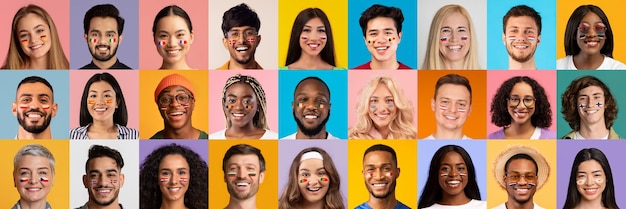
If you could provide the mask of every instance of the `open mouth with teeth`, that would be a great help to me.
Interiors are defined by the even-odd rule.
[[[598,188],[585,188],[584,191],[586,195],[593,195],[597,193],[598,192]]]
[[[42,188],[27,188],[25,189],[29,192],[38,192],[42,190]]]
[[[97,113],[101,113],[105,112],[108,108],[96,108],[93,110]]]
[[[239,46],[235,48],[236,51],[242,53],[242,52],[246,52],[249,48],[250,47],[243,45],[245,46]]]
[[[380,53],[382,53],[386,51],[386,50],[390,48],[390,46],[378,46],[380,47],[375,47],[375,50]]]
[[[453,45],[445,47],[452,51],[458,51],[462,49],[464,47],[460,45]]]
[[[316,43],[308,43],[307,46],[312,50],[317,50],[321,45],[322,44]]]
[[[526,49],[530,46],[529,45],[523,44],[519,45],[514,45],[512,46],[516,49]]]
[[[375,116],[380,120],[385,120],[389,117],[390,113],[374,113]]]
[[[322,188],[320,187],[307,187],[307,189],[306,187],[307,191],[312,192],[317,192]]]
[[[519,118],[523,118],[527,116],[528,116],[529,112],[527,111],[513,111],[515,117]]]
[[[178,56],[181,52],[183,50],[179,49],[175,49],[177,50],[166,50],[166,52],[167,56],[174,57],[174,56]]]
[[[42,44],[44,43],[35,45],[28,47],[32,50],[36,50],[42,47],[44,44]]]
[[[444,115],[444,118],[448,120],[457,120],[458,118],[459,117],[453,116]]]
[[[461,185],[461,181],[457,180],[449,180],[451,181],[446,181],[446,185],[450,188],[457,188]]]
[[[233,117],[233,119],[238,120],[244,119],[242,118],[244,117],[247,115],[243,113],[231,113],[231,114]]]
[[[585,40],[583,41],[586,46],[591,47],[595,47],[599,45],[600,43],[600,41],[599,40],[591,39],[589,40]]]

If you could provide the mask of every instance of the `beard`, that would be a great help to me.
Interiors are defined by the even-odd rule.
[[[114,201],[118,199],[119,191],[119,190],[116,191],[114,196],[110,200],[98,201],[95,197],[92,190],[90,188],[89,191],[88,189],[89,193],[90,200],[92,200],[96,205],[103,206],[107,206],[111,205]],[[98,189],[97,187],[96,189]],[[111,189],[113,189],[112,187]]]
[[[44,123],[41,125],[31,125],[29,126],[26,122],[25,118],[25,114],[29,112],[40,112],[38,111],[28,111],[18,115],[17,119],[19,124],[24,128],[27,132],[35,134],[39,134],[46,130],[49,126],[52,118],[47,115],[43,112],[44,118],[43,116]]]
[[[101,45],[96,45],[94,49],[90,48],[89,47],[90,53],[91,53],[93,58],[99,61],[103,61],[102,62],[111,60],[116,54],[118,47],[115,47],[115,49],[113,49],[112,53],[108,55],[101,55],[94,52],[95,50],[96,49],[100,47],[108,47],[109,50],[111,50],[111,46]]]
[[[300,131],[307,136],[313,136],[321,132],[323,128],[324,128],[330,117],[330,109],[327,116],[318,126],[312,128],[308,128],[299,120],[301,119],[297,117],[295,113],[295,110],[292,111],[295,120],[297,124]]]
[[[511,57],[514,60],[521,63],[524,63],[528,61],[534,56],[534,52],[531,53],[526,56],[518,56],[513,53],[509,51],[508,52],[508,53]]]
[[[366,187],[367,187],[369,192],[371,195],[372,196],[378,199],[384,199],[388,197],[395,191],[396,184],[395,180],[391,185],[388,191],[385,193],[381,195],[378,195],[373,192],[369,184],[366,181]]]
[[[250,184],[250,189],[248,193],[241,193],[237,192],[235,188],[237,187],[236,183],[231,181],[227,187],[228,191],[232,198],[239,200],[246,200],[254,196],[258,191],[258,184],[254,184],[254,182]]]

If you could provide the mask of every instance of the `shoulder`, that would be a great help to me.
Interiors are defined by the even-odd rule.
[[[506,209],[505,203],[503,203],[499,205],[491,209]]]
[[[400,62],[399,63],[398,61],[399,65],[398,69],[408,69],[406,70],[411,69],[413,69],[407,65],[404,64]]]
[[[603,62],[599,68],[597,69],[613,69],[626,70],[626,65],[623,63],[612,58],[605,56],[605,58]]]
[[[487,203],[488,202],[479,200],[473,199],[467,204],[467,205],[471,207],[472,208],[487,208]]]
[[[502,128],[494,132],[489,134],[487,138],[490,139],[503,139],[505,138],[504,133],[504,129]]]
[[[556,139],[556,132],[553,131],[547,128],[541,128],[541,132],[540,139]]]
[[[327,132],[328,134],[326,139],[335,140],[339,140],[340,138],[334,136],[329,132]]]
[[[139,139],[139,134],[138,130],[133,128],[129,128],[125,126],[122,126],[118,124],[116,124],[118,127],[118,139]]]
[[[265,130],[265,131],[264,135],[259,139],[278,139],[278,134],[275,132],[273,132],[269,130]]]
[[[565,57],[557,60],[556,67],[556,69],[563,70],[567,70],[567,69],[571,70],[575,70],[576,69],[573,63],[572,55],[569,55]],[[570,64],[571,63],[573,64]]]
[[[373,209],[366,203],[368,202],[365,202],[361,204],[354,208],[357,209]]]
[[[297,133],[298,132],[294,133],[285,137],[281,138],[281,140],[292,140],[296,139],[296,135]]]
[[[399,201],[398,202],[395,208],[393,209],[411,209],[411,208]]]
[[[354,68],[352,69],[362,70],[367,69],[371,69],[370,65],[371,61],[370,61],[366,63],[361,65]]]
[[[226,129],[223,129],[219,131],[213,133],[208,136],[209,139],[214,139],[218,140],[222,139],[226,139],[225,134]]]
[[[87,139],[87,130],[89,125],[87,125],[85,126],[79,127],[70,129],[69,134],[69,138],[72,139]]]
[[[200,134],[198,139],[208,139],[208,134],[205,132],[201,130],[200,129]]]
[[[149,138],[152,139],[163,139],[163,135],[162,134],[163,130],[160,130],[151,137]]]

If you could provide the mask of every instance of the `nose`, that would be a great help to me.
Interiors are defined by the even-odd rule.
[[[517,183],[520,185],[525,185],[529,182],[526,181],[526,177],[524,176],[520,176],[520,178]]]
[[[589,186],[593,185],[594,181],[595,182],[592,176],[590,175],[589,174],[586,178],[585,185]]]
[[[35,176],[30,176],[29,179],[28,183],[31,184],[37,184],[35,183],[39,182],[39,178],[33,177]]]

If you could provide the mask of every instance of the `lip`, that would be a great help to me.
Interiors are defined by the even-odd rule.
[[[450,45],[445,47],[447,48],[445,49],[449,49],[448,50],[456,52],[456,51],[460,51],[463,47],[462,45]]]
[[[238,182],[233,185],[235,185],[235,189],[240,191],[244,191],[248,189],[250,187],[251,183],[245,182]]]
[[[600,40],[596,39],[588,39],[583,41],[583,43],[586,45],[584,46],[591,47],[595,47],[599,46],[600,42]]]
[[[170,111],[172,112],[167,112],[166,114],[169,119],[170,117],[170,119],[175,121],[176,120],[181,120],[184,116],[187,113],[183,111]]]
[[[458,119],[460,117],[456,116],[444,115],[444,118],[448,120],[453,120],[453,121]]]
[[[529,112],[527,111],[513,111],[513,112],[515,116],[515,117],[519,118],[523,118],[528,116],[529,114]]]
[[[182,49],[168,49],[166,50],[165,51],[167,56],[172,57],[178,56],[180,53],[181,55]]]
[[[599,190],[599,188],[585,188],[584,191],[586,195],[592,195],[596,194]]]
[[[321,189],[321,187],[307,187],[306,189],[308,193],[315,194],[316,194],[320,193]]]
[[[38,192],[42,190],[44,188],[38,187],[28,187],[26,188],[25,188],[27,192]]]
[[[379,54],[383,54],[387,52],[386,51],[391,47],[389,46],[376,46],[374,47],[375,51]]]
[[[519,195],[528,195],[530,192],[530,188],[514,188],[515,193]]]
[[[242,113],[231,113],[232,119],[237,120],[241,120],[248,114]]]
[[[239,45],[241,46],[236,46],[234,47],[235,51],[237,51],[239,53],[247,53],[248,51],[251,47],[250,47],[246,45]]]
[[[35,51],[41,48],[44,44],[45,43],[40,43],[42,44],[36,44],[28,47],[32,50]]]
[[[319,43],[307,43],[306,45],[312,50],[314,51],[321,47],[321,44]]]
[[[384,120],[388,119],[388,118],[390,115],[390,113],[374,113],[375,116],[380,120]]]

